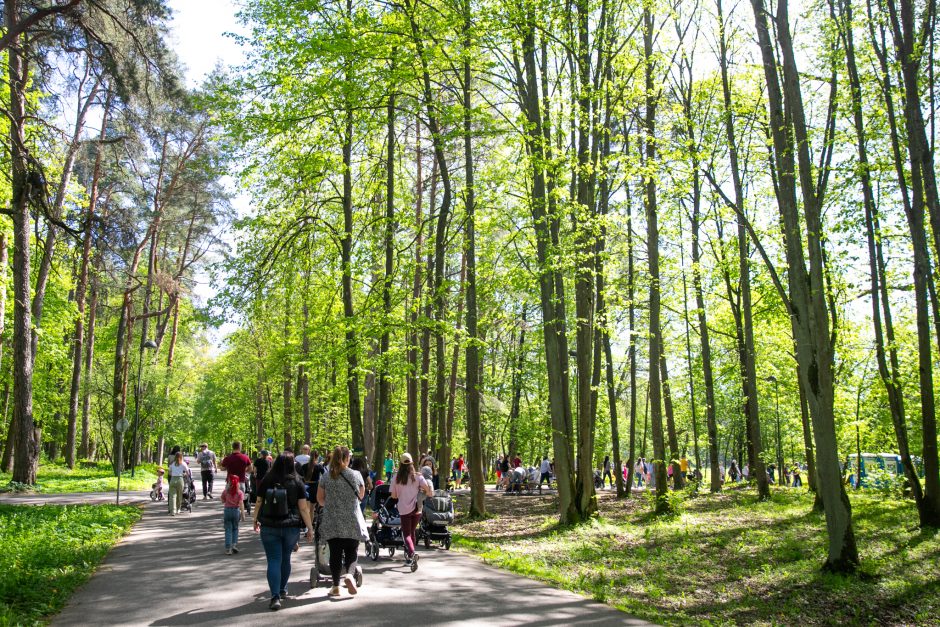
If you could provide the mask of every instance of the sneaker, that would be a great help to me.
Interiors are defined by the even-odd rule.
[[[288,595],[287,590],[281,590],[279,593],[279,598],[282,599],[282,600],[287,599]]]
[[[231,548],[232,552],[236,554],[239,552],[237,545],[233,545]]]
[[[228,555],[232,555],[233,551],[232,548],[227,548],[225,552],[227,556]]]
[[[275,611],[281,609],[281,601],[279,597],[273,597],[269,604],[269,609]]]
[[[328,591],[328,596],[333,597],[339,597],[340,595],[340,590],[338,586],[332,586],[329,592]]]
[[[357,587],[354,578],[351,574],[346,574],[344,580],[345,586],[350,595],[354,595],[357,594]]]

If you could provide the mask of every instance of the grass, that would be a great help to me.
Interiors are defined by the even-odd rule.
[[[63,464],[45,462],[40,465],[37,475],[37,484],[33,489],[37,492],[52,494],[59,493],[82,493],[115,491],[117,484],[117,478],[109,461],[83,462],[71,470]],[[137,467],[135,477],[131,477],[129,469],[122,473],[121,482],[122,491],[150,490],[152,484],[156,479],[154,464],[145,464]],[[0,488],[1,493],[21,486],[11,483],[11,474],[0,473]]]
[[[109,550],[140,517],[140,510],[134,507],[105,505],[89,506],[24,506],[0,505],[0,625],[41,624],[62,608],[76,588],[86,581]]]
[[[812,497],[804,491],[776,489],[770,502],[756,503],[754,490],[732,489],[717,495],[704,495],[682,501],[679,515],[660,520],[652,516],[646,499],[636,498],[618,502],[611,494],[600,495],[600,516],[580,526],[558,527],[551,498],[492,495],[486,506],[498,516],[481,522],[458,522],[455,546],[482,557],[488,563],[587,595],[639,617],[665,625],[811,625],[815,624],[940,625],[940,534],[919,531],[914,503],[867,494],[852,494],[855,530],[862,566],[859,574],[847,577],[823,574],[821,568],[826,552],[825,517],[811,512]],[[465,512],[466,503],[457,504]]]

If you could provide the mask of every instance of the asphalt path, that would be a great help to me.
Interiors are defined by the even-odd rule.
[[[293,554],[293,571],[288,588],[288,596],[279,612],[269,611],[263,548],[248,522],[242,523],[238,555],[225,556],[221,506],[217,500],[197,500],[192,513],[167,517],[166,502],[151,503],[146,493],[130,493],[126,497],[141,506],[145,515],[127,536],[113,549],[88,583],[78,590],[64,610],[52,620],[52,625],[257,625],[274,621],[287,625],[307,625],[325,620],[345,624],[428,625],[648,625],[612,608],[573,593],[485,565],[477,558],[457,552],[420,548],[419,569],[413,573],[404,566],[401,551],[391,558],[384,549],[376,563],[359,552],[365,581],[355,597],[328,598],[326,587],[310,588],[310,572],[314,562],[312,545],[303,542],[300,551]],[[107,502],[108,494],[8,498],[2,500],[34,503]]]

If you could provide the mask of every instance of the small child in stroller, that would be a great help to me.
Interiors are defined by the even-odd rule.
[[[157,473],[157,480],[152,485],[152,489],[150,493],[150,497],[152,501],[160,501],[164,500],[163,484],[164,485],[163,479],[165,472],[162,467],[158,467],[156,471]]]

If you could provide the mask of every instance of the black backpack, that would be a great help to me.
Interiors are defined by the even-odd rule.
[[[259,513],[262,524],[273,527],[290,527],[299,526],[300,518],[297,506],[291,507],[288,492],[282,484],[276,482],[273,487],[267,489],[263,497],[263,504]]]

